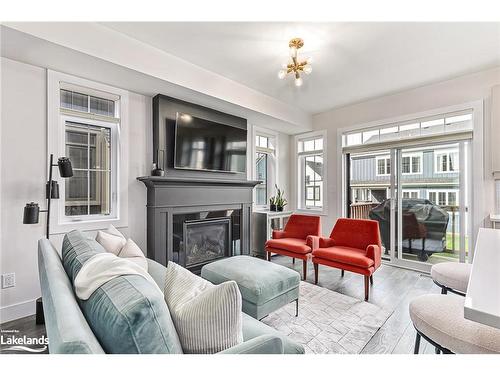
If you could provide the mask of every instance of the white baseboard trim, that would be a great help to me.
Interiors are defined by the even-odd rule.
[[[0,323],[4,323],[21,318],[35,314],[36,308],[36,299],[34,299],[7,306],[5,306],[0,308]]]

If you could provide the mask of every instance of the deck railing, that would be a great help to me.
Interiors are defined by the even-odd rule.
[[[378,205],[378,203],[370,202],[357,202],[350,205],[350,218],[359,219],[369,219],[369,213],[371,209]]]

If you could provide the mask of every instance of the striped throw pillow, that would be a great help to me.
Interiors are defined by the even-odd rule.
[[[168,306],[182,346],[184,353],[201,354],[210,354],[219,352],[243,342],[242,327],[242,298],[236,282],[230,281],[215,285],[194,274],[173,262],[169,262],[167,267],[165,283],[164,297]]]

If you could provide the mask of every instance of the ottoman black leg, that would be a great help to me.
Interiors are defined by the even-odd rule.
[[[419,353],[420,341],[421,337],[418,331],[416,334],[416,336],[414,350],[414,354],[418,354]]]
[[[298,317],[299,311],[299,300],[297,299],[295,300],[296,304],[296,315],[294,316]]]

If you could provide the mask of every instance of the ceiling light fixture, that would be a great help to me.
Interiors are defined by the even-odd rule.
[[[282,68],[278,73],[278,79],[285,79],[288,74],[293,74],[295,78],[295,86],[299,87],[303,85],[303,80],[300,73],[310,74],[312,71],[312,67],[311,65],[312,59],[308,58],[302,61],[299,61],[298,56],[298,50],[304,45],[304,41],[300,38],[292,38],[289,43],[289,54],[292,60],[289,64],[284,64]]]

